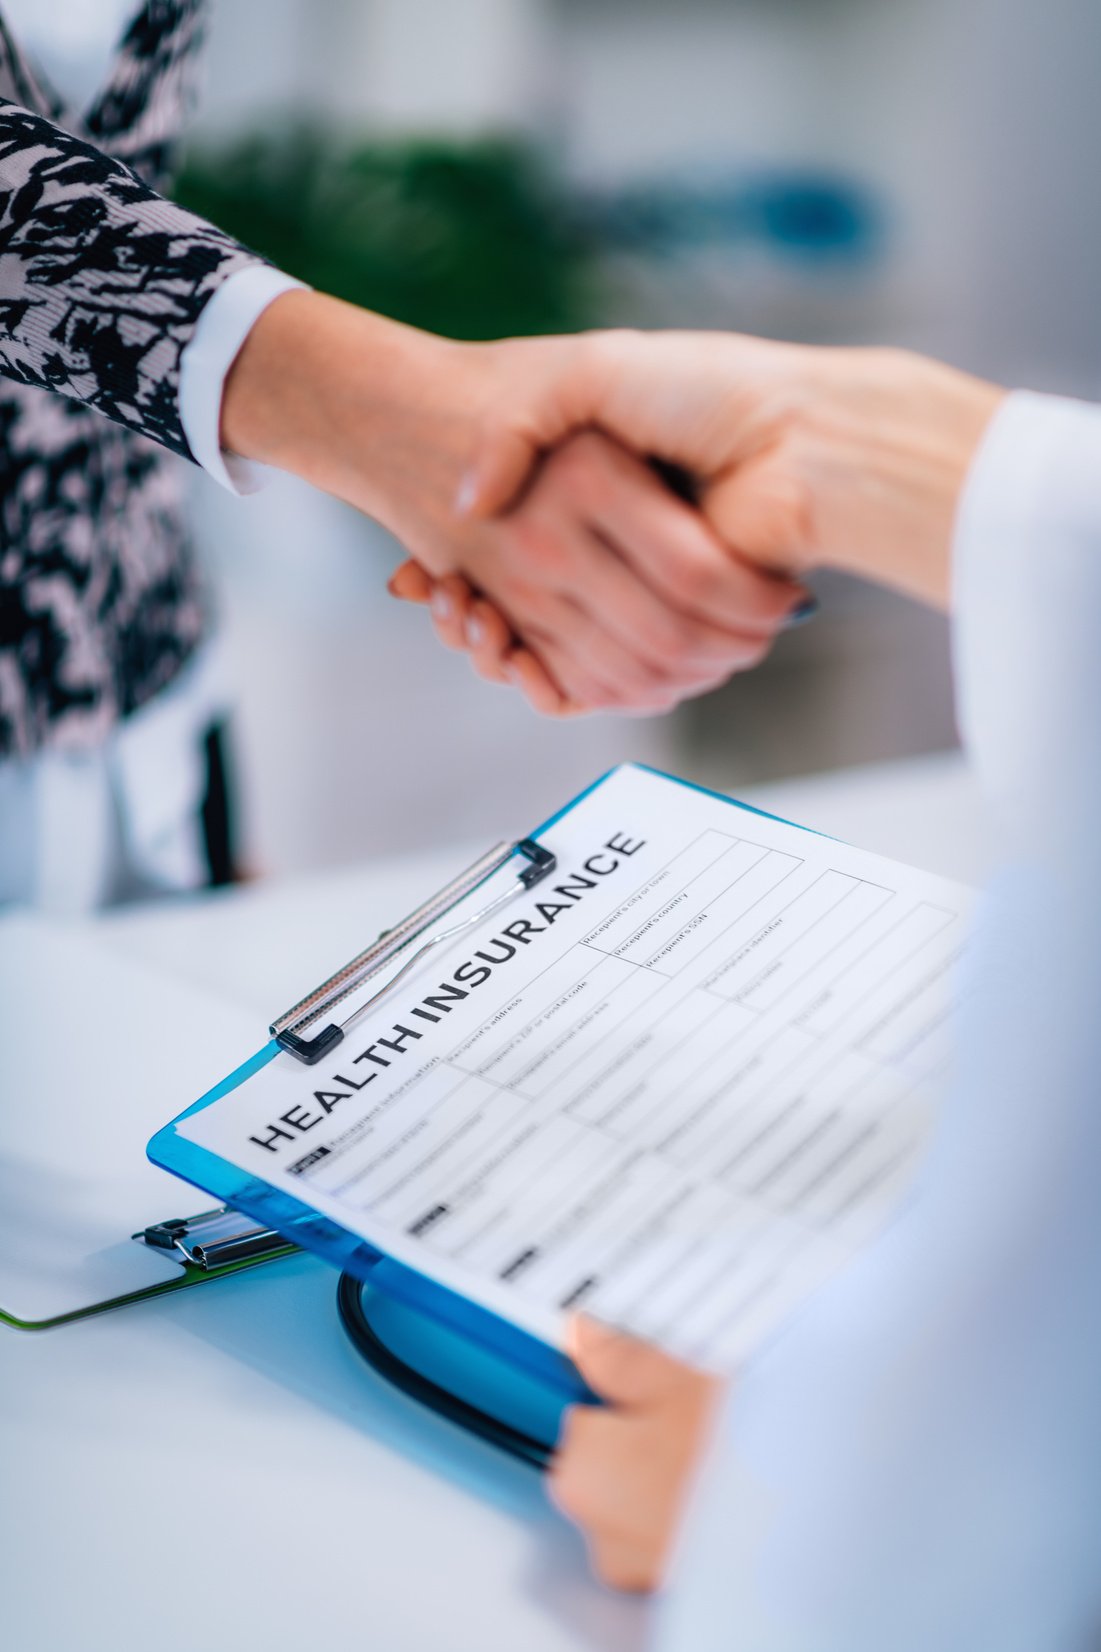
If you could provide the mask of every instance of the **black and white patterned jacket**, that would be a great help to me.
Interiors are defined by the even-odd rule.
[[[0,758],[29,755],[45,746],[79,748],[99,743],[115,722],[146,703],[173,679],[201,640],[206,621],[204,596],[181,516],[179,456],[191,458],[178,406],[180,358],[205,305],[222,281],[256,258],[233,240],[155,193],[168,181],[180,129],[190,108],[204,0],[145,0],[125,33],[104,88],[84,113],[65,108],[21,53],[4,24],[0,1]]]

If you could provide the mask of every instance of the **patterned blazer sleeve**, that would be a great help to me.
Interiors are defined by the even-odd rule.
[[[192,457],[180,420],[178,396],[180,359],[206,303],[224,280],[243,267],[265,262],[215,227],[155,193],[127,167],[41,116],[0,98],[0,375],[76,398],[185,457]]]

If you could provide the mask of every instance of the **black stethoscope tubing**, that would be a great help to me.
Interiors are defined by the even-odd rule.
[[[363,1282],[349,1273],[341,1273],[337,1290],[337,1306],[342,1325],[359,1354],[381,1376],[397,1389],[441,1416],[518,1459],[542,1471],[548,1467],[553,1455],[553,1448],[543,1441],[488,1413],[433,1381],[395,1354],[381,1339],[371,1325],[363,1301]]]

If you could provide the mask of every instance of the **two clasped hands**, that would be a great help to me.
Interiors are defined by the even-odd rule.
[[[663,711],[760,662],[778,634],[808,613],[807,574],[826,565],[879,579],[934,603],[946,600],[949,538],[961,478],[1001,392],[993,387],[903,352],[817,349],[720,334],[601,334],[472,345],[441,341],[312,292],[279,298],[254,327],[227,384],[222,431],[228,448],[296,472],[382,521],[414,559],[394,576],[394,594],[430,603],[442,641],[468,650],[482,676],[516,682],[539,711]],[[677,496],[655,468],[655,460],[691,479],[694,505]]]
[[[948,602],[953,525],[963,483],[1002,390],[902,351],[804,348],[721,334],[602,334],[468,346],[432,338],[315,294],[296,291],[276,301],[253,330],[231,375],[222,411],[226,446],[295,472],[384,522],[411,554],[390,583],[396,596],[428,604],[442,642],[467,651],[484,678],[515,683],[539,711],[663,711],[761,661],[777,635],[814,610],[806,578],[825,566],[874,579],[941,607]],[[551,1479],[552,1496],[585,1532],[598,1573],[616,1586],[640,1590],[659,1582],[692,1469],[706,1438],[717,1390],[709,1378],[590,1322],[572,1326],[575,1363],[608,1407],[574,1409],[567,1422]]]

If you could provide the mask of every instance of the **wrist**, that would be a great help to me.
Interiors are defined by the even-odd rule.
[[[446,392],[465,348],[313,291],[287,292],[270,305],[251,330],[227,378],[222,409],[222,442],[233,453],[294,473],[314,485],[344,499],[395,529],[400,526],[400,496],[419,463],[422,473],[435,472],[435,484],[455,487],[465,459],[465,446],[444,483],[438,473],[447,467],[438,427],[445,422],[451,399]]]
[[[955,523],[963,488],[982,438],[1005,394],[1001,388],[924,358],[897,351],[867,351],[841,365],[857,389],[846,411],[832,506],[823,512],[820,560],[844,571],[890,585],[918,599],[942,607],[948,606]]]

